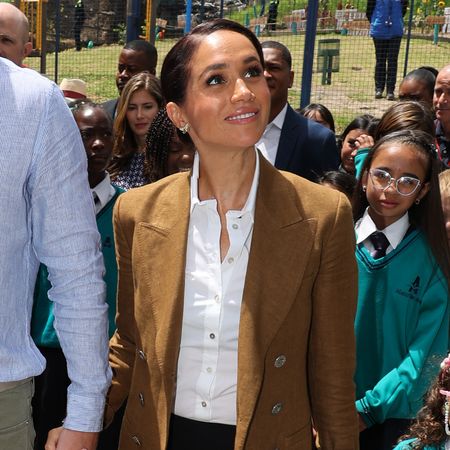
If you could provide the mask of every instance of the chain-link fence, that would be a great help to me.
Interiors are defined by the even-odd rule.
[[[18,0],[14,2],[29,16],[36,51],[25,62],[28,66],[40,70],[52,79],[80,78],[88,82],[88,95],[98,101],[116,97],[115,76],[118,56],[126,38],[127,0]],[[375,100],[374,70],[375,62],[374,44],[369,36],[369,23],[366,17],[366,0],[343,1],[337,0],[318,0],[318,16],[316,22],[315,45],[311,94],[311,101],[324,104],[331,110],[337,123],[338,131],[355,116],[366,113],[378,116],[390,105],[385,99]],[[249,27],[263,40],[271,39],[284,43],[292,53],[295,78],[290,94],[290,103],[297,108],[300,104],[305,41],[308,18],[308,0],[219,0],[215,1],[195,0],[192,4],[191,26],[204,20],[220,16],[236,20]],[[397,78],[397,87],[405,72],[424,65],[440,68],[450,62],[450,0],[409,0],[409,7],[405,15],[405,30],[400,49]],[[159,56],[157,73],[168,50],[185,31],[186,19],[186,1],[180,0],[141,0],[138,33],[145,39],[150,39],[153,33]],[[80,34],[80,52],[76,48],[76,33]],[[85,14],[79,12],[80,2]]]

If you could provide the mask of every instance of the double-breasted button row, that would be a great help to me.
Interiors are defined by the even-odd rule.
[[[276,368],[280,368],[284,366],[287,360],[286,356],[284,355],[279,355],[279,356],[275,358],[274,365]]]
[[[140,439],[135,435],[134,434],[131,438],[131,439],[133,442],[135,444],[140,447],[141,445]]]

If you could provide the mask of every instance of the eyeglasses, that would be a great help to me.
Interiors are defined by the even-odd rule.
[[[409,196],[413,194],[418,188],[421,184],[420,180],[414,177],[407,176],[403,176],[397,179],[393,178],[387,171],[380,169],[371,169],[369,173],[373,184],[376,189],[384,191],[390,187],[393,182],[395,182],[395,188],[398,193],[403,196]]]

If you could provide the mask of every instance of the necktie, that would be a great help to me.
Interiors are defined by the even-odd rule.
[[[374,249],[371,253],[371,255],[374,259],[378,259],[385,256],[386,254],[386,250],[389,245],[389,242],[384,233],[376,231],[376,232],[372,233],[369,237],[374,247]]]

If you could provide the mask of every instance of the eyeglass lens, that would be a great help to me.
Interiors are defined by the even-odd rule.
[[[416,178],[407,176],[400,177],[396,180],[387,172],[383,170],[379,169],[373,169],[370,172],[375,188],[383,190],[386,189],[393,183],[397,191],[402,195],[410,195],[415,192],[421,181]]]

